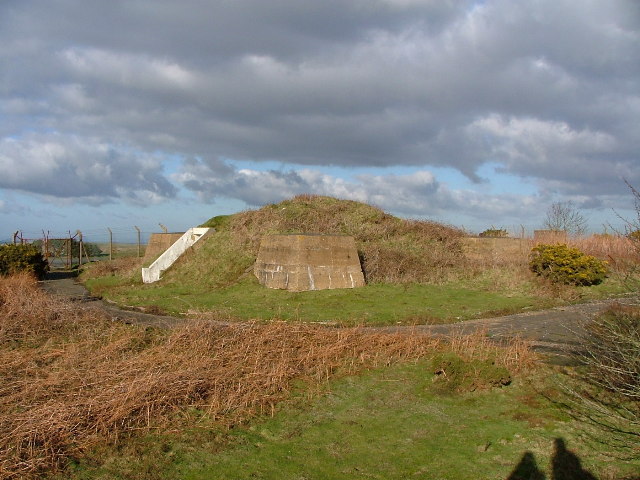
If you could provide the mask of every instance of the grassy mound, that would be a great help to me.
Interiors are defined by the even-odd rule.
[[[189,264],[190,275],[194,275],[194,264],[198,264],[195,275],[201,277],[201,281],[216,287],[225,286],[235,281],[253,264],[263,236],[269,234],[298,233],[313,233],[347,235],[354,236],[366,278],[369,283],[428,283],[446,277],[450,271],[464,264],[465,260],[461,239],[464,235],[461,230],[433,222],[400,219],[367,204],[321,196],[303,195],[255,210],[242,212],[234,215],[214,217],[201,226],[216,228],[216,233],[210,237],[200,250],[194,253],[195,262],[188,258],[184,261]],[[183,275],[179,265],[173,275]]]

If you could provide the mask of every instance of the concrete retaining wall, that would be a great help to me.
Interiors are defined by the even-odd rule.
[[[328,235],[300,235],[268,235],[263,238],[254,268],[254,272],[260,283],[270,288],[299,291],[362,287],[365,282],[353,237]]]

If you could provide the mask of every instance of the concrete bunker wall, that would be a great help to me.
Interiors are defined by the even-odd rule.
[[[361,287],[365,285],[364,279],[354,239],[350,236],[328,235],[293,234],[289,235],[268,235],[263,237],[253,271],[260,283],[270,288],[298,291]]]
[[[152,262],[156,259],[177,241],[184,233],[151,233],[145,252],[143,263],[147,264]]]

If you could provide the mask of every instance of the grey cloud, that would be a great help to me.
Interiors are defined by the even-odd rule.
[[[422,0],[305,0],[266,2],[259,0],[177,2],[141,0],[102,2],[24,0],[0,5],[0,137],[20,137],[28,131],[57,132],[102,145],[129,145],[138,152],[162,151],[190,158],[268,160],[298,165],[453,167],[478,182],[477,169],[487,162],[498,163],[505,172],[534,180],[542,195],[588,195],[593,205],[597,196],[624,190],[620,177],[640,184],[638,120],[640,116],[640,6],[631,0],[543,0],[535,3],[504,0],[443,2]],[[180,180],[197,192],[225,188],[228,195],[251,203],[270,198],[269,192],[244,193],[245,176],[223,170],[220,174],[235,181],[209,184],[197,177]],[[130,182],[163,198],[174,194],[156,165]],[[264,172],[261,178],[279,185],[282,192],[298,192],[311,181],[300,173]],[[136,190],[128,186],[122,191],[102,183],[98,189],[105,198],[127,198]],[[43,188],[31,180],[27,187],[34,191]],[[119,156],[104,161],[119,163]]]
[[[3,139],[0,143],[0,171],[4,172],[0,180],[0,188],[12,189],[64,199],[84,199],[92,203],[98,203],[115,199],[123,199],[129,202],[140,204],[154,203],[175,196],[177,190],[162,174],[162,164],[158,159],[146,154],[142,155],[125,149],[119,150],[112,146],[99,143],[87,143],[87,139],[82,139],[54,134],[47,135],[33,134],[17,139]]]

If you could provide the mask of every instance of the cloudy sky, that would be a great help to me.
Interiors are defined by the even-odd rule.
[[[551,202],[570,200],[580,207],[596,232],[633,204],[623,179],[640,186],[640,3],[636,0],[181,0],[0,0],[0,240],[19,230],[32,237],[42,230],[104,232],[105,228],[159,230],[158,222],[178,231],[200,223],[210,217],[278,201],[300,193],[315,193],[368,202],[403,217],[436,219],[478,232],[493,225],[539,227]]]

